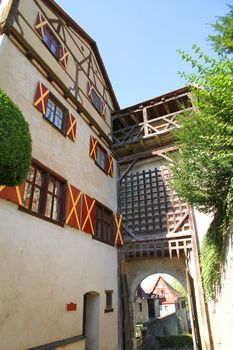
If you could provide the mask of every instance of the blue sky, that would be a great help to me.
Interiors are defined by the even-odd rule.
[[[119,103],[122,108],[129,106],[181,87],[186,83],[176,74],[179,69],[187,72],[191,70],[188,64],[182,61],[176,50],[180,48],[190,53],[193,44],[200,46],[204,52],[213,55],[206,41],[207,36],[212,32],[211,24],[216,21],[216,17],[224,15],[228,12],[228,8],[224,0],[102,0],[55,0],[95,41],[96,41]],[[228,0],[228,4],[233,3]]]

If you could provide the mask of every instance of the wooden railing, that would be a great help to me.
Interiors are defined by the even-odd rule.
[[[143,122],[113,131],[112,135],[113,141],[113,148],[116,148],[125,144],[130,143],[137,142],[144,139],[156,136],[160,136],[167,133],[171,132],[175,128],[179,128],[180,126],[176,121],[176,117],[184,111],[179,109],[179,111],[149,120],[144,120]],[[193,109],[192,107],[186,109],[186,111]]]
[[[175,256],[179,257],[183,255],[187,256],[189,251],[192,249],[192,245],[191,236],[187,237],[173,239],[175,238],[167,239],[149,240],[134,242],[125,242],[124,245],[123,250],[126,260],[133,260],[149,258],[161,257],[165,257],[167,256],[171,258]]]

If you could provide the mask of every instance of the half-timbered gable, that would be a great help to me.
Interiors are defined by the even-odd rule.
[[[116,109],[118,105],[108,77],[96,44],[60,7],[51,1],[33,0],[30,3],[30,7],[26,1],[20,1],[17,11],[17,17],[13,24],[12,35],[26,55],[29,60],[34,64],[38,66],[46,77],[55,84],[57,89],[66,98],[68,102],[75,104],[75,108],[79,111],[99,129],[101,129],[106,139],[109,134],[111,124],[110,119],[111,112]]]

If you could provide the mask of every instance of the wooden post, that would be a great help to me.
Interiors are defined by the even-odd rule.
[[[144,132],[144,136],[147,136],[149,133],[148,127],[147,112],[147,108],[143,108],[143,120]]]

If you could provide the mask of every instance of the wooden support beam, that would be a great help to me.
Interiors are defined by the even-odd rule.
[[[175,233],[176,231],[181,225],[187,217],[189,213],[189,208],[180,219],[178,223],[176,224],[174,228],[171,232],[171,233]]]
[[[120,184],[121,182],[126,175],[127,175],[134,165],[136,163],[137,159],[134,159],[132,162],[121,176],[120,176],[119,180]]]
[[[169,162],[172,163],[170,162],[174,163],[174,161],[170,158],[164,154],[162,153],[160,153],[159,156],[165,159]]]
[[[147,136],[149,132],[148,130],[147,115],[147,109],[145,108],[143,108],[143,123],[144,131],[144,135]]]
[[[176,146],[171,146],[167,147],[152,151],[148,151],[135,154],[121,158],[118,160],[119,164],[123,164],[128,163],[136,159],[137,161],[140,160],[152,157],[157,156],[161,157],[161,154],[167,154],[167,153],[176,151],[179,148]]]
[[[123,229],[132,237],[137,240],[137,236],[129,229],[127,225],[123,223]]]
[[[136,106],[135,109],[129,109],[124,112],[125,111],[116,113],[118,114],[113,114],[113,120],[114,120],[125,117],[126,116],[132,113],[136,113],[142,111],[144,107],[145,108],[147,109],[149,108],[153,108],[157,106],[163,105],[165,103],[172,101],[178,100],[183,97],[187,96],[188,97],[189,92],[185,92],[185,93],[178,94],[177,96],[173,96],[173,97],[161,100],[153,104],[151,104],[147,106]]]
[[[140,119],[139,121],[135,113],[133,113],[130,115],[133,120],[135,123],[136,124],[140,123]]]
[[[164,105],[164,107],[167,113],[170,114],[171,112],[167,102],[165,102]]]

